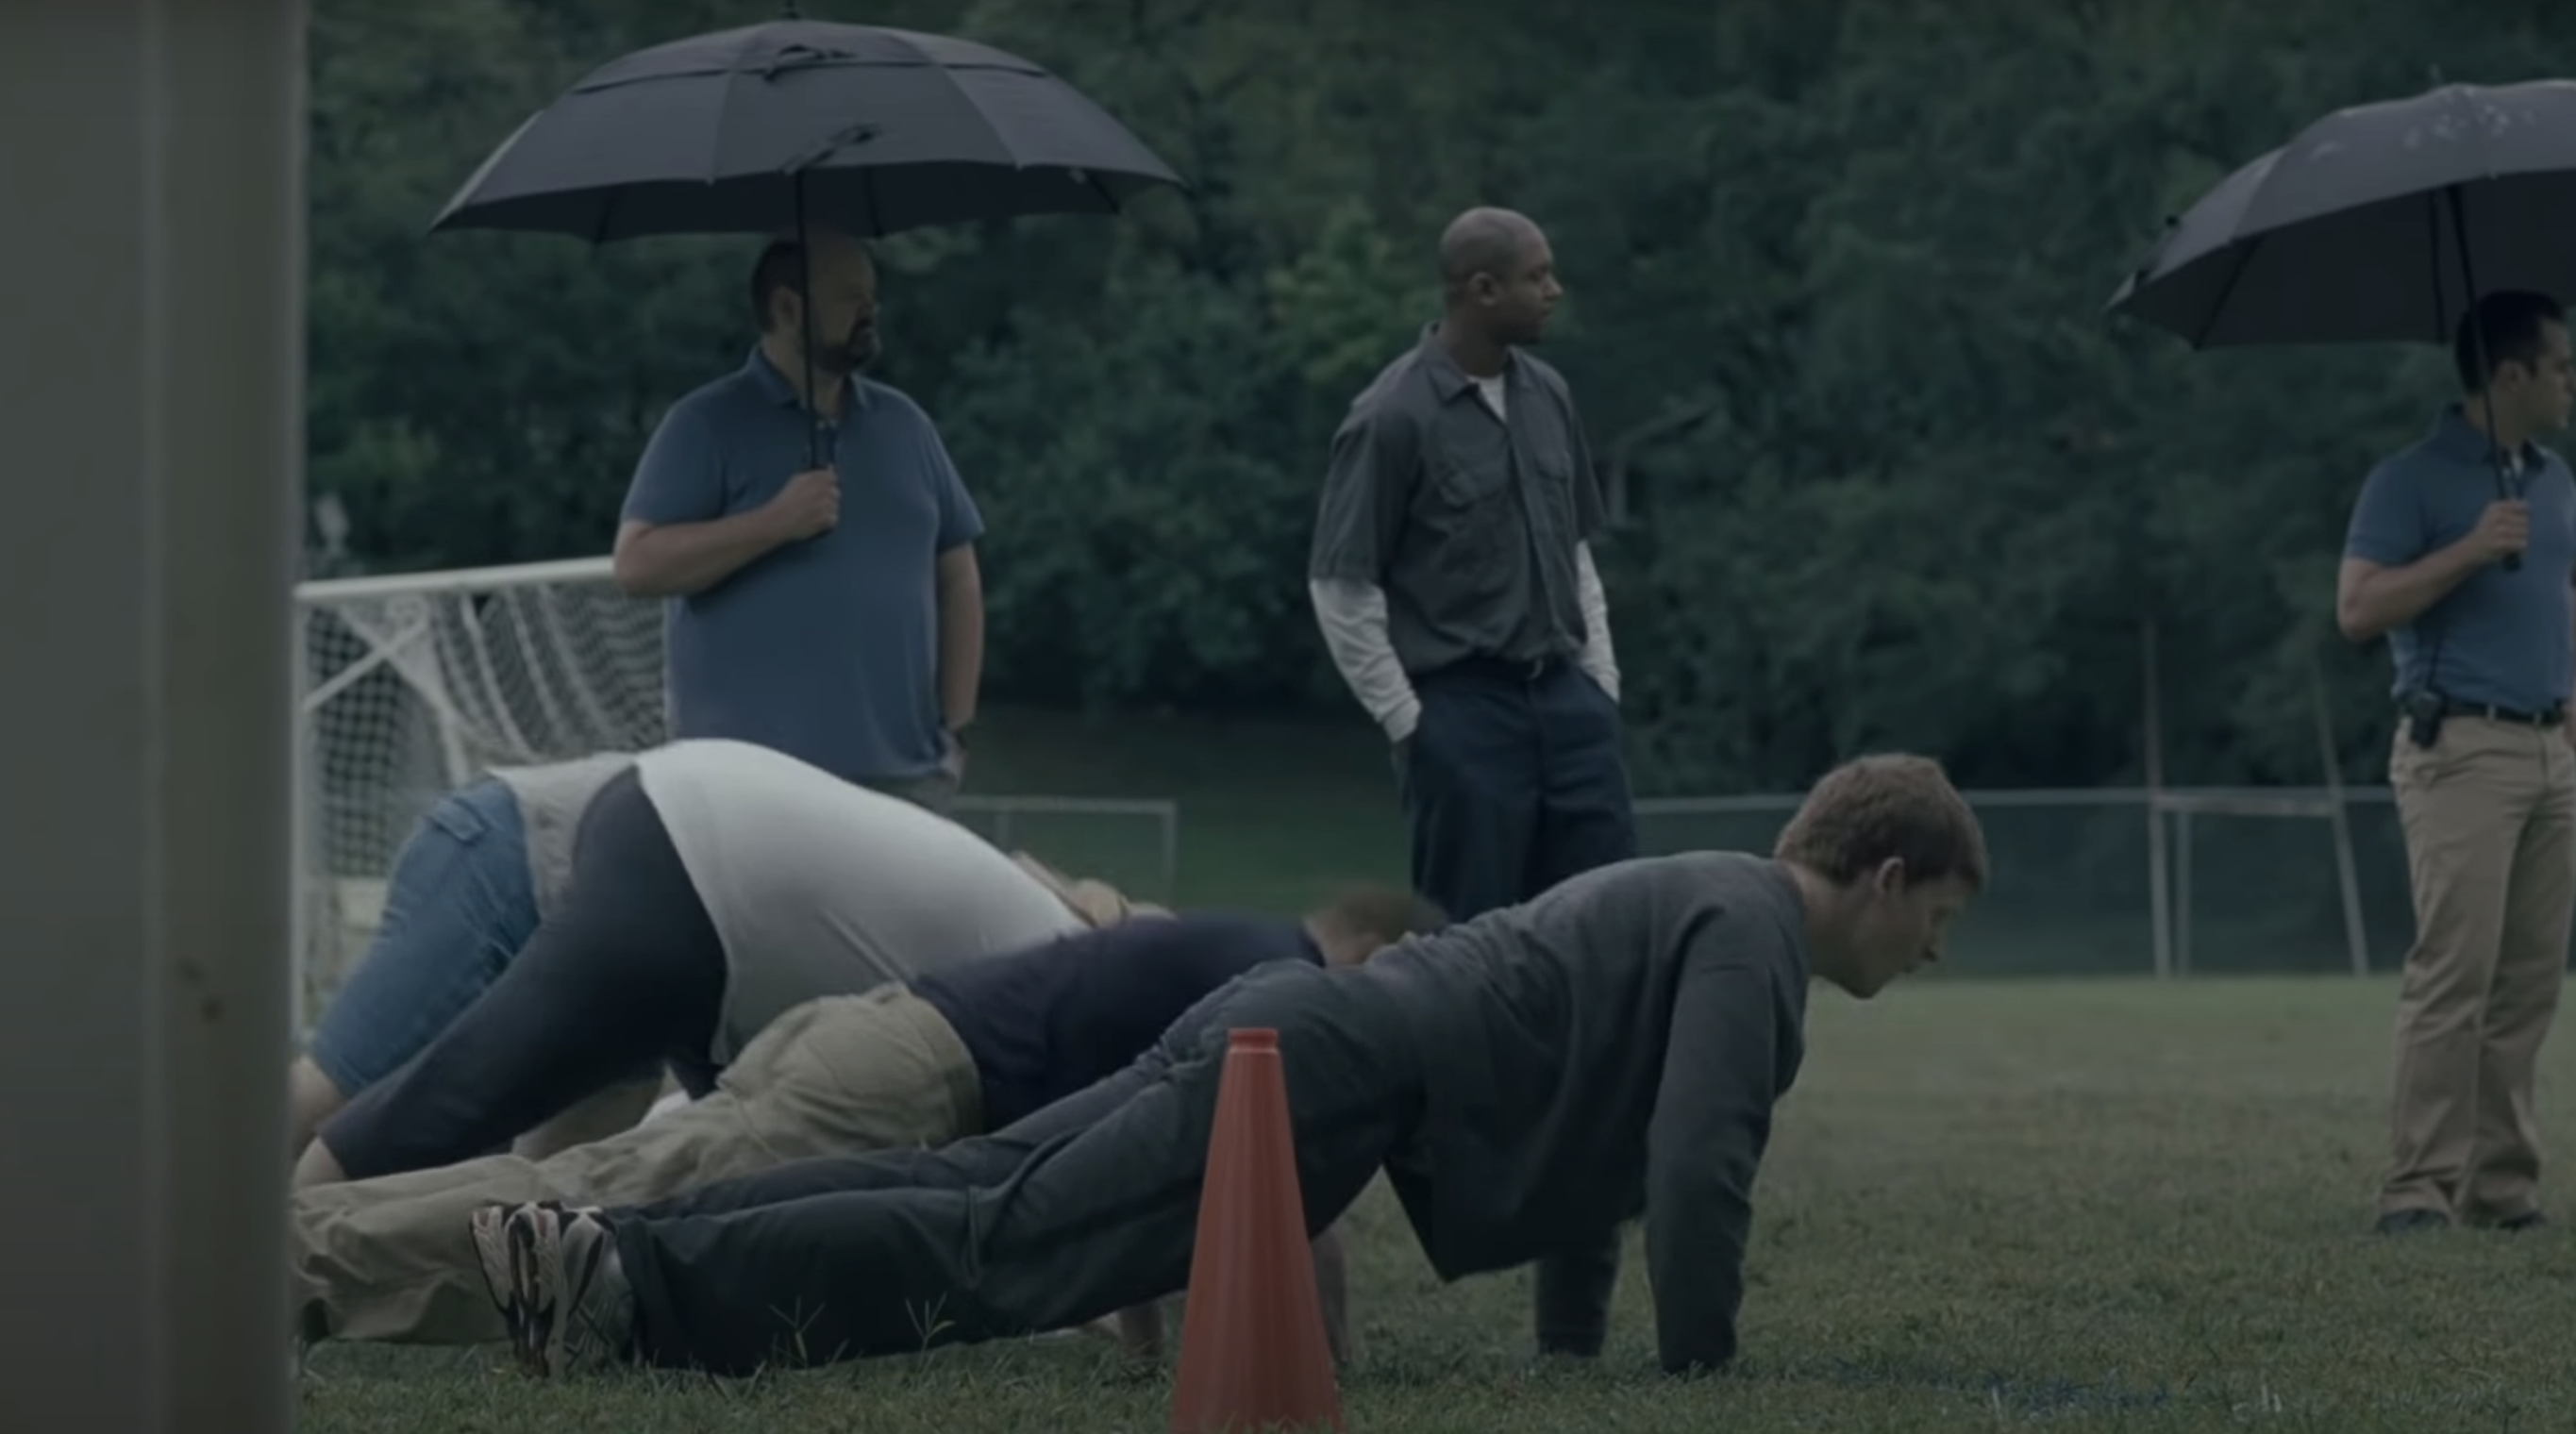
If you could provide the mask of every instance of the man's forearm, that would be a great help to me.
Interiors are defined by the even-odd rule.
[[[2338,625],[2350,641],[2367,642],[2414,621],[2483,565],[2483,559],[2464,542],[2445,547],[2403,567],[2377,570],[2350,587],[2337,603]]]
[[[622,591],[633,597],[691,596],[715,586],[780,544],[775,520],[762,508],[703,522],[668,524],[621,532],[612,561],[614,578]]]
[[[976,717],[984,646],[985,614],[980,582],[960,579],[942,580],[938,595],[938,679],[940,708],[944,722],[951,730],[966,726]]]
[[[1358,701],[1394,742],[1411,736],[1419,717],[1419,701],[1390,641],[1385,595],[1375,586],[1342,580],[1320,579],[1310,582],[1310,596],[1328,652]]]

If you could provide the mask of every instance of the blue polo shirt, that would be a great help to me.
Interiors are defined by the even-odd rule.
[[[2412,622],[2389,633],[2397,696],[2426,687],[2454,701],[2530,713],[2569,700],[2576,666],[2576,482],[2563,458],[2535,444],[2526,444],[2520,454],[2519,494],[2530,504],[2530,541],[2518,570],[2485,565]],[[2385,567],[2404,567],[2468,535],[2498,491],[2487,439],[2453,402],[2444,408],[2423,440],[2379,463],[2368,476],[2351,514],[2344,554]]]
[[[852,781],[896,780],[927,774],[946,756],[937,693],[936,558],[982,534],[981,519],[930,419],[910,397],[861,377],[824,448],[842,487],[839,523],[829,532],[775,549],[711,588],[666,603],[666,705],[671,738],[734,738],[770,747]],[[808,467],[808,415],[788,383],[755,347],[743,367],[684,396],[666,414],[640,460],[624,504],[623,518],[658,525],[707,521],[755,509],[776,496],[794,474]]]

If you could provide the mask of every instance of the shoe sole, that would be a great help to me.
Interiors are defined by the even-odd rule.
[[[512,1207],[488,1207],[474,1216],[475,1240],[487,1287],[502,1312],[514,1358],[525,1375],[543,1379],[562,1367],[563,1339],[561,1301],[560,1226],[550,1232],[544,1223],[558,1216],[538,1204]]]
[[[605,1227],[548,1202],[510,1207],[492,1206],[476,1211],[469,1222],[477,1257],[488,1293],[499,1310],[516,1361],[525,1373],[537,1378],[560,1377],[571,1367],[574,1339],[592,1324],[582,1305],[614,1247]],[[589,1330],[590,1335],[605,1341],[605,1331]]]
[[[558,1211],[539,1207],[521,1210],[511,1221],[513,1269],[516,1291],[527,1312],[528,1336],[522,1359],[538,1377],[554,1377],[566,1367],[566,1335],[572,1312],[562,1261],[563,1216]]]
[[[586,1211],[559,1215],[555,1251],[558,1312],[549,1353],[557,1373],[570,1369],[571,1343],[576,1336],[588,1345],[600,1348],[609,1347],[608,1331],[600,1328],[592,1304],[592,1289],[615,1246],[606,1228]]]
[[[488,1295],[500,1313],[506,1338],[515,1360],[524,1371],[531,1372],[531,1357],[535,1347],[531,1325],[531,1307],[521,1286],[519,1249],[522,1240],[513,1207],[495,1205],[476,1210],[470,1220],[471,1236]]]

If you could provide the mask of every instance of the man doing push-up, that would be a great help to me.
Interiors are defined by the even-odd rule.
[[[1720,1366],[1736,1355],[1751,1193],[1776,1106],[1800,1069],[1810,980],[1865,998],[1939,954],[1944,927],[1984,885],[1987,853],[1976,819],[1934,762],[1886,755],[1841,766],[1817,783],[1768,856],[1704,851],[1622,861],[1342,969],[1273,962],[1198,1002],[1136,1065],[994,1133],[933,1149],[800,1161],[639,1209],[491,1205],[471,1217],[487,1279],[524,1364],[549,1373],[591,1354],[725,1374],[985,1340],[1079,1324],[1183,1288],[1230,1028],[1276,1031],[1309,1235],[1333,1223],[1383,1167],[1432,1268],[1446,1280],[1538,1262],[1536,1331],[1543,1350],[1590,1357],[1602,1347],[1624,1223],[1643,1214],[1661,1365],[1675,1374]]]

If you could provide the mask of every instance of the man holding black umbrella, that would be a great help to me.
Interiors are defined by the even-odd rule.
[[[728,737],[768,746],[842,777],[946,812],[963,772],[962,730],[974,717],[982,655],[982,597],[974,546],[982,520],[930,420],[910,398],[862,374],[879,353],[875,267],[863,245],[845,234],[814,230],[810,252],[787,240],[772,242],[754,265],[748,290],[760,340],[741,368],[688,394],[671,407],[637,465],[615,540],[615,578],[628,594],[669,598],[666,664],[672,738]]]
[[[2438,83],[2427,92],[2336,109],[2227,176],[2175,218],[2109,307],[2182,336],[2195,347],[2390,342],[2450,344],[2465,400],[2446,407],[2424,439],[2374,468],[2353,511],[2336,592],[2337,626],[2356,643],[2389,635],[2402,716],[2389,767],[2409,854],[2419,936],[2408,954],[2398,1019],[2391,1165],[2379,1196],[2379,1229],[2394,1234],[2466,1223],[2524,1230],[2540,1223],[2533,1072],[2559,997],[2576,899],[2576,761],[2565,717],[2576,670],[2576,486],[2565,463],[2533,440],[2567,424],[2576,383],[2559,295],[2576,293],[2576,249],[2560,238],[2576,214],[2576,83],[2550,79],[2489,87]]]
[[[2576,903],[2576,760],[2566,720],[2576,656],[2576,484],[2565,461],[2533,440],[2568,423],[2576,382],[2563,310],[2544,294],[2514,291],[2484,294],[2457,330],[2454,362],[2468,397],[2445,406],[2426,437],[2373,469],[2352,512],[2336,594],[2337,625],[2354,642],[2389,636],[2401,719],[2389,766],[2410,859],[2418,935],[2407,957],[2398,1017],[2391,1165],[2379,1197],[2379,1231],[2396,1235],[2468,1223],[2521,1231],[2541,1224],[2533,1076],[2559,997]]]
[[[839,776],[945,810],[963,773],[963,729],[974,715],[982,657],[981,587],[973,547],[982,523],[931,423],[907,397],[859,376],[876,355],[876,272],[856,238],[1026,215],[1119,213],[1140,194],[1184,181],[1101,107],[1038,64],[969,39],[805,19],[780,20],[684,37],[622,55],[581,78],[490,153],[431,227],[559,233],[595,244],[660,234],[785,233],[810,244],[773,244],[756,263],[749,288],[760,341],[741,369],[683,398],[665,418],[635,473],[615,541],[615,575],[626,592],[669,599],[666,663],[671,738],[726,737],[768,746]]]

